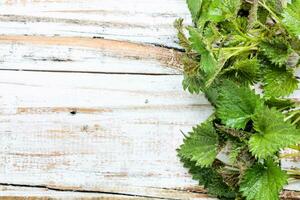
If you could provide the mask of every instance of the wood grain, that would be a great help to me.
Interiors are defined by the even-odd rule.
[[[63,199],[92,199],[115,200],[119,199],[126,200],[157,200],[166,199],[166,198],[157,197],[151,196],[146,196],[134,195],[118,193],[111,193],[95,191],[89,191],[67,190],[59,190],[42,186],[17,186],[8,185],[4,186],[0,186],[0,199],[11,200],[22,199],[37,200],[44,199],[42,200]],[[162,188],[161,191],[157,190],[157,192],[167,192],[169,197],[167,199],[174,200],[183,199],[180,191],[172,190],[164,191]],[[214,198],[209,197],[205,194],[198,194],[196,195],[192,195],[184,197],[184,199],[191,199],[212,200],[217,200]]]
[[[195,124],[205,120],[213,111],[204,97],[195,98],[181,90],[181,75],[165,76],[79,74],[36,72],[24,72],[2,71],[0,75],[0,122],[1,126],[0,153],[0,183],[31,185],[38,185],[62,189],[113,192],[144,196],[146,195],[163,198],[171,198],[172,190],[177,199],[202,195],[186,192],[197,187],[195,183],[183,168],[177,158],[175,149],[180,145],[183,137],[180,130],[186,132]]]
[[[173,23],[177,18],[181,17],[185,19],[186,23],[191,23],[190,16],[184,0],[111,0],[38,0],[5,0],[0,7],[0,33],[12,35],[36,35],[59,36],[103,37],[106,39],[113,39],[133,41],[143,43],[152,43],[172,47],[180,47],[176,43],[176,32],[173,28]]]
[[[125,194],[121,193],[117,193],[94,191],[66,190],[52,188],[41,186],[18,186],[7,185],[3,186],[0,186],[0,199],[10,200],[23,199],[37,200],[44,199],[42,200],[62,199],[92,199],[115,200],[119,199],[126,200],[139,200],[137,199],[146,200],[157,200],[161,199],[176,200],[184,199],[211,200],[218,200],[215,198],[210,197],[206,194],[194,194],[190,193],[184,197],[182,192],[176,190],[156,189],[150,189],[148,193],[155,191],[157,193],[164,193],[168,195],[168,198],[151,196],[147,196],[147,192],[145,195],[133,195],[126,193]],[[291,195],[295,196],[294,194]]]
[[[0,36],[0,56],[0,69],[35,70],[91,72],[128,73],[164,74],[179,74],[182,68],[179,59],[181,53],[172,49],[132,43],[128,42],[100,39],[85,38],[79,37],[55,37],[33,36]]]
[[[182,142],[183,136],[181,131],[187,133],[194,125],[204,121],[214,110],[202,95],[191,95],[181,89],[182,67],[179,60],[180,54],[176,38],[176,33],[171,23],[177,18],[182,16],[188,25],[191,21],[184,0],[5,0],[0,2],[0,195],[1,199],[154,199],[191,199],[212,200],[182,166],[176,155],[176,149]],[[300,182],[292,182],[282,195],[282,199],[300,199],[300,195],[293,190],[300,190]],[[284,168],[299,167],[299,161],[286,159],[282,162]],[[298,99],[300,94],[298,90],[291,98]]]

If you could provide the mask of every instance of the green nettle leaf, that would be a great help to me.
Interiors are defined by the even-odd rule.
[[[266,5],[276,12],[278,14],[280,14],[283,10],[283,1],[281,0],[266,0]]]
[[[239,154],[240,154],[243,149],[243,146],[241,144],[237,143],[232,143],[231,141],[230,146],[230,151],[228,157],[229,155],[229,159],[231,165],[232,163],[233,165],[237,162]]]
[[[215,22],[219,22],[223,21],[228,20],[235,17],[239,9],[241,4],[241,0],[206,0],[208,1],[203,1],[203,7],[201,11],[199,22],[199,25],[202,26],[208,21]]]
[[[215,24],[211,23],[208,26],[207,25],[203,31],[203,36],[206,40],[209,45],[213,45],[214,42],[219,40],[221,39],[221,35],[218,29]]]
[[[291,34],[299,37],[300,35],[300,11],[299,13],[300,7],[300,0],[292,0],[292,3],[287,6],[284,11],[282,15],[283,15],[283,20],[282,20],[287,29]]]
[[[249,144],[250,150],[257,158],[261,158],[265,159],[270,156],[274,155],[276,153],[281,149],[289,146],[290,145],[298,144],[300,141],[300,131],[293,125],[288,121],[284,121],[284,115],[275,109],[273,108],[271,109],[265,106],[265,108],[258,110],[252,119],[254,124],[254,128],[257,132],[250,137]]]
[[[181,61],[184,67],[184,73],[188,75],[198,75],[196,74],[202,75],[200,74],[199,73],[199,68],[199,62],[198,62],[195,60],[187,56],[183,56],[181,59]]]
[[[241,6],[241,0],[224,0],[222,5],[223,6],[225,7],[221,9],[227,14],[227,19],[229,19],[236,16]]]
[[[191,46],[193,49],[194,50],[201,55],[202,53],[206,53],[208,50],[207,51],[207,46],[204,42],[204,38],[203,37],[197,29],[192,27],[188,27],[188,29],[190,37],[189,39],[191,43]]]
[[[206,167],[211,166],[216,157],[217,153],[218,141],[218,135],[215,130],[211,121],[207,121],[209,122],[202,123],[200,126],[194,127],[192,132],[184,139],[184,143],[180,148],[178,151],[179,155],[183,158],[190,159],[191,161],[195,161],[197,166]]]
[[[278,110],[282,111],[292,109],[290,108],[295,108],[295,102],[290,99],[273,98],[272,98],[265,100],[265,104],[270,108],[274,108],[273,107],[277,109]]]
[[[202,92],[203,82],[203,81],[200,76],[194,75],[186,75],[185,73],[182,83],[184,90],[188,90],[189,92],[193,94],[193,93],[198,94],[201,92]]]
[[[193,21],[196,22],[198,21],[196,20],[198,20],[201,7],[202,3],[202,0],[187,0],[188,7],[192,16]]]
[[[213,56],[211,52],[208,51],[206,52],[202,54],[201,53],[201,58],[200,65],[202,70],[207,73],[208,76],[211,76],[215,71],[218,65],[217,61],[216,60]]]
[[[273,63],[276,65],[281,66],[287,63],[288,59],[292,52],[291,46],[283,39],[273,39],[273,40],[262,42],[260,45],[260,49],[265,56]]]
[[[266,71],[264,77],[264,88],[263,86],[265,96],[270,97],[279,97],[286,96],[290,94],[296,89],[298,88],[298,81],[295,76],[292,70],[287,70],[283,68],[276,68],[274,67]]]
[[[203,185],[205,189],[207,189],[209,194],[215,195],[221,199],[226,200],[234,200],[236,196],[236,193],[225,183],[224,182],[222,177],[219,173],[218,175],[217,169],[211,168],[205,168],[196,165],[196,163],[188,159],[183,158],[182,157],[180,161],[184,163],[184,167],[189,169],[189,173],[192,174],[192,178],[195,180],[199,181],[199,185]]]
[[[260,73],[260,65],[257,59],[255,58],[253,59],[248,59],[240,60],[234,63],[232,67],[228,68],[224,74],[228,78],[241,83],[245,83],[246,85],[251,84],[252,84],[258,81]]]
[[[182,46],[187,52],[190,51],[190,45],[189,41],[185,35],[183,29],[183,19],[181,18],[179,19],[178,19],[174,22],[174,26],[177,30],[177,35],[179,42],[180,46]]]
[[[216,22],[222,21],[223,19],[222,15],[222,11],[218,5],[220,5],[220,0],[205,0],[207,1],[203,1],[203,5],[201,10],[199,19],[198,24],[200,27],[204,26],[205,23],[209,21]]]
[[[208,77],[215,72],[215,71],[217,67],[217,62],[215,58],[214,57],[213,53],[212,53],[204,42],[205,41],[204,39],[198,31],[194,28],[192,28],[190,27],[189,29],[191,45],[194,50],[201,55],[200,66],[201,70],[202,70],[206,73]]]
[[[266,161],[266,165],[260,164],[256,164],[245,172],[244,176],[242,178],[240,185],[240,191],[247,200],[279,200],[279,193],[287,182],[288,177],[286,173],[281,170],[279,166],[272,161]]]
[[[261,7],[258,8],[258,14],[257,12],[258,17],[257,15],[259,21],[264,24],[267,20],[269,15],[269,12],[263,8]]]
[[[259,96],[247,86],[240,86],[230,81],[226,81],[223,86],[220,90],[220,94],[219,98],[217,102],[217,116],[221,119],[223,123],[230,127],[235,128],[245,128],[246,124],[251,118],[255,111],[262,108],[263,103]]]
[[[220,85],[218,81],[214,82],[211,86],[212,87],[206,88],[204,90],[205,96],[212,105],[212,106],[216,106],[217,101],[219,94],[219,89]]]

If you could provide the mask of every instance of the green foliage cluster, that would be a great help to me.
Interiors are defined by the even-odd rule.
[[[191,93],[203,93],[216,110],[209,119],[196,127],[185,137],[184,142],[178,150],[178,154],[184,164],[196,180],[207,189],[209,193],[223,199],[270,200],[279,199],[279,194],[283,187],[293,175],[281,169],[280,164],[280,151],[288,147],[299,151],[300,137],[300,111],[296,102],[287,97],[298,88],[298,79],[295,74],[296,69],[300,66],[300,0],[293,0],[289,3],[282,0],[186,0],[193,19],[193,26],[184,26],[182,18],[175,22],[180,44],[185,50],[182,60],[184,67],[184,76],[183,87]]]

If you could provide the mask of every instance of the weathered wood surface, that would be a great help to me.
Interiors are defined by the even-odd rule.
[[[180,74],[181,67],[179,60],[180,52],[170,49],[165,48],[112,40],[75,37],[55,37],[33,36],[0,36],[1,47],[0,51],[1,55],[0,61],[2,70],[24,70],[73,72],[108,73],[163,74]]]
[[[97,191],[164,198],[184,199],[194,197],[202,197],[203,194],[186,191],[193,190],[198,191],[199,189],[177,160],[175,150],[183,140],[180,130],[187,131],[195,124],[206,119],[212,111],[204,97],[195,97],[182,91],[181,86],[182,75],[173,74],[166,75],[118,74],[51,72],[14,71],[6,70],[0,72],[0,89],[1,93],[0,104],[1,137],[0,176],[1,184],[36,186],[42,186],[64,190]]]
[[[89,0],[2,0],[0,4],[0,33],[5,34],[31,35],[64,36],[76,36],[103,37],[106,39],[117,39],[148,43],[152,43],[166,46],[179,47],[175,42],[176,38],[176,33],[173,27],[174,20],[180,17],[184,18],[187,23],[190,23],[190,17],[184,0]]]
[[[13,198],[43,198],[84,199],[88,198],[119,199],[210,199],[190,176],[178,160],[175,150],[182,142],[181,130],[187,132],[194,125],[206,119],[213,111],[203,96],[195,96],[182,91],[181,83],[182,77],[178,59],[180,52],[166,47],[177,47],[172,22],[179,17],[190,19],[184,0],[122,0],[9,0],[0,2],[0,148],[0,197]],[[288,185],[287,190],[299,190],[299,183]],[[284,167],[296,166],[298,161],[286,161]],[[286,192],[283,196],[291,196],[295,199],[300,194],[293,192]],[[150,42],[161,46],[150,46]],[[297,92],[294,97],[299,97]]]

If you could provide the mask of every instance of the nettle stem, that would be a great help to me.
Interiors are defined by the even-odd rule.
[[[258,1],[259,5],[266,9],[271,15],[274,20],[277,22],[275,23],[281,24],[282,22],[281,20],[277,15],[271,8],[267,6],[266,2],[264,0],[262,1]]]
[[[289,174],[297,176],[299,179],[300,173],[300,169],[298,170],[286,170]]]

